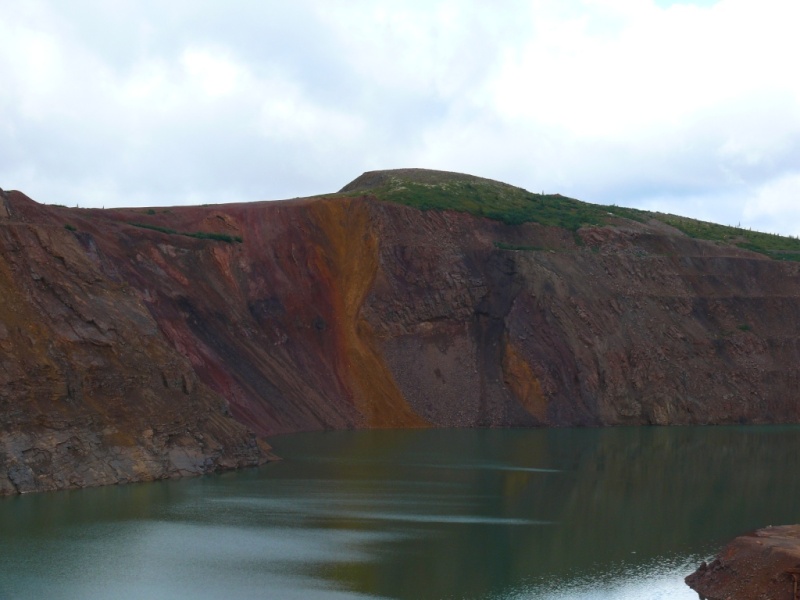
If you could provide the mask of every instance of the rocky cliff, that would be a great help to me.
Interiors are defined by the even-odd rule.
[[[40,205],[18,192],[3,193],[0,220],[0,494],[166,477],[257,464],[270,458],[263,436],[305,430],[377,427],[460,426],[537,426],[797,422],[800,414],[795,395],[800,380],[800,263],[777,260],[726,242],[696,240],[667,224],[670,220],[641,212],[633,220],[594,206],[588,225],[575,220],[583,208],[559,197],[527,198],[485,180],[432,172],[384,172],[365,175],[336,195],[290,201],[149,209],[94,210]],[[458,184],[473,204],[413,207],[391,195],[420,186],[449,202],[460,197]],[[539,209],[543,217],[504,219],[494,201],[480,204],[487,191],[518,203],[513,210]],[[566,207],[572,225],[551,224],[550,208]],[[406,185],[385,188],[388,175]]]
[[[800,592],[800,525],[790,525],[764,528],[736,538],[726,546],[710,564],[703,563],[695,572],[686,578],[686,583],[697,592],[700,600],[794,600]]]

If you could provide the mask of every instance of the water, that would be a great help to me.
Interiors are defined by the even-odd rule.
[[[357,598],[536,600],[697,599],[682,578],[733,536],[763,525],[800,522],[800,472],[797,468],[800,427],[774,427],[342,432],[275,437],[273,444],[285,460],[259,469],[203,478],[0,499],[0,598],[121,599],[225,599],[254,598],[340,600]]]

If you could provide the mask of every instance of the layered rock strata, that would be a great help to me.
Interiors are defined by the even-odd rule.
[[[571,231],[529,223],[515,226],[452,211],[424,211],[379,201],[363,189],[333,196],[289,201],[158,209],[92,210],[39,205],[18,192],[4,193],[0,224],[0,494],[164,477],[261,463],[269,456],[263,436],[307,430],[436,426],[556,426],[798,422],[800,414],[796,397],[800,376],[800,263],[778,261],[730,246],[694,240],[660,222],[640,223],[619,219],[612,225]]]

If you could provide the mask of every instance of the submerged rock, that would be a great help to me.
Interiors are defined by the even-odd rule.
[[[736,538],[724,548],[710,564],[702,563],[696,572],[686,577],[686,582],[703,600],[793,600],[800,586],[800,524],[765,528]]]

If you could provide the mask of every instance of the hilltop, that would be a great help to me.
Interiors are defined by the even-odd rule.
[[[339,193],[368,193],[382,200],[398,203],[424,210],[454,210],[488,218],[510,224],[533,223],[564,228],[573,231],[586,226],[618,225],[624,219],[640,222],[663,223],[697,239],[719,242],[754,251],[781,260],[800,260],[800,239],[722,225],[681,216],[625,207],[594,204],[556,194],[537,194],[502,182],[460,173],[422,169],[396,169],[366,172],[342,188]]]

